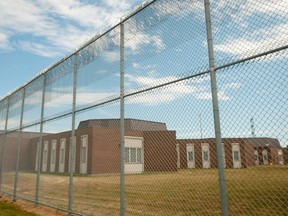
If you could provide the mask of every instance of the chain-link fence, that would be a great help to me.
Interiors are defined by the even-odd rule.
[[[1,150],[0,183],[1,193],[12,196],[14,200],[23,199],[78,215],[261,215],[287,215],[288,209],[288,62],[288,2],[284,0],[261,1],[257,0],[237,1],[228,0],[214,1],[210,5],[209,0],[158,0],[144,3],[129,15],[122,18],[119,24],[94,38],[72,54],[53,65],[28,83],[0,101],[0,138]]]

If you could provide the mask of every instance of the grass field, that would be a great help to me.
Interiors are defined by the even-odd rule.
[[[29,212],[26,211],[22,209],[18,206],[11,202],[6,200],[1,200],[0,198],[0,215],[3,216],[18,216],[16,215],[23,216],[36,216],[36,214]]]
[[[126,215],[221,215],[218,175],[217,170],[213,169],[192,169],[190,170],[181,170],[177,172],[147,173],[125,176],[125,199]],[[229,215],[288,215],[288,167],[254,167],[245,169],[229,169],[225,171],[226,178]],[[88,215],[119,215],[120,202],[119,195],[119,185],[120,179],[118,175],[112,175],[108,176],[74,176],[73,207],[75,211]],[[46,203],[52,205],[62,208],[67,208],[68,187],[69,176],[42,174],[40,185],[40,202]],[[18,195],[30,199],[34,200],[36,176],[34,173],[21,173],[19,177],[19,186]],[[5,173],[3,177],[3,191],[12,192],[14,175],[10,173]]]

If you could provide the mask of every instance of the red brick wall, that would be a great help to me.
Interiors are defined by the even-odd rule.
[[[93,130],[91,155],[89,154],[92,159],[91,168],[91,174],[117,173],[121,172],[120,171],[120,132],[118,128],[99,128],[95,127],[91,130]],[[143,133],[140,131],[129,131],[125,130],[125,136],[143,137]]]
[[[284,148],[283,149],[283,154],[284,164],[287,165],[288,165],[288,147]]]
[[[92,160],[91,169],[91,174],[112,173],[119,173],[120,167],[119,163],[120,159],[120,136],[119,129],[103,128],[93,128],[92,143],[92,147],[90,156]]]
[[[19,139],[18,138],[18,134],[12,137],[11,138],[8,134],[6,138],[6,143],[4,156],[3,165],[3,171],[14,171],[16,170],[17,152]],[[30,139],[26,138],[22,138],[21,143],[20,153],[19,164],[19,170],[29,170],[30,166]]]
[[[177,171],[177,164],[176,141],[176,131],[143,131],[144,143],[144,171]]]

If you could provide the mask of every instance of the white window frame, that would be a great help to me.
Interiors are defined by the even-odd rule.
[[[145,162],[144,155],[144,141],[143,137],[125,136],[125,155],[124,172],[127,173],[140,173],[144,171],[144,160]],[[135,157],[132,157],[133,152],[135,153],[134,156]],[[134,158],[133,163],[131,160]],[[128,152],[128,156],[127,154]]]
[[[143,157],[142,148],[134,147],[125,147],[125,163],[134,164],[139,164],[143,163],[142,159]],[[131,152],[132,148],[134,150],[135,148],[135,161],[132,161],[132,150]],[[128,153],[128,158],[127,155],[127,151]],[[139,156],[139,152],[140,150],[140,154]],[[140,157],[140,162],[139,160]]]

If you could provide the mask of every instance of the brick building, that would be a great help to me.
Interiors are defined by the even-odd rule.
[[[224,168],[245,168],[250,166],[261,165],[267,165],[271,164],[278,165],[284,165],[283,151],[282,147],[277,139],[269,138],[222,138],[222,145],[224,164]],[[177,168],[218,168],[216,157],[216,143],[215,139],[211,138],[209,139],[181,139],[177,140],[176,148],[177,154]]]
[[[132,119],[125,119],[125,173],[140,173],[144,171],[177,171],[175,150],[176,136],[176,132],[167,130],[166,125],[162,123]],[[119,119],[103,119],[101,120],[89,120],[81,122],[75,132],[76,139],[75,165],[74,173],[85,174],[95,174],[120,173],[120,142]],[[53,172],[66,173],[70,171],[69,162],[69,151],[71,136],[71,131],[43,136],[42,156],[41,167],[42,172]],[[33,166],[37,171],[37,146],[38,138],[31,139],[31,157]]]
[[[176,139],[176,131],[167,130],[165,123],[154,122],[135,119],[125,119],[125,173],[134,173],[162,171],[176,171],[181,168],[217,168],[216,149],[216,144],[215,139],[211,138],[203,139]],[[73,154],[75,158],[74,171],[77,174],[99,174],[120,173],[120,123],[119,119],[92,119],[80,122],[78,127],[75,131],[76,141],[75,151]],[[224,163],[225,168],[243,168],[251,166],[275,164],[273,165],[288,165],[288,153],[287,149],[281,147],[278,139],[268,138],[223,138],[222,143]],[[71,131],[52,134],[43,134],[43,139],[40,164],[42,172],[59,173],[67,173],[70,171],[69,160],[69,155],[71,135]],[[38,160],[37,151],[39,139],[39,133],[27,132],[22,132],[20,159],[20,170],[36,171],[38,167],[37,160]],[[12,171],[16,169],[17,150],[18,142],[18,132],[14,132],[7,135],[7,143],[5,149],[5,157],[3,161],[4,171]]]

